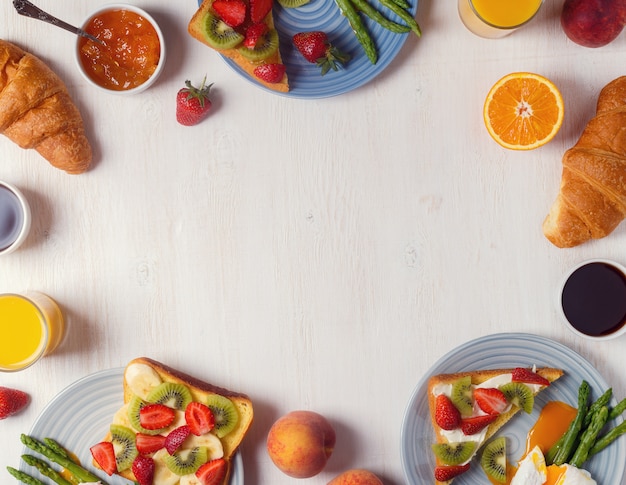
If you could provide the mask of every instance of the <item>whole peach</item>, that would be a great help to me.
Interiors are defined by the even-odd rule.
[[[291,412],[278,419],[272,426],[267,437],[267,451],[274,464],[287,475],[296,478],[308,478],[316,475],[323,470],[334,448],[336,439],[335,431],[328,421],[320,414],[310,411],[300,410]]]
[[[342,473],[330,481],[327,485],[383,485],[383,482],[373,473],[367,470],[361,469],[351,469]]]

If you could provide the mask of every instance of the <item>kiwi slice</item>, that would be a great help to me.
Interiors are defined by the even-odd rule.
[[[121,472],[131,467],[132,463],[138,455],[138,451],[135,444],[136,439],[135,434],[131,429],[124,426],[112,424],[110,427],[111,439],[114,448],[117,468],[117,472]]]
[[[445,465],[458,465],[467,461],[471,458],[476,446],[476,442],[472,441],[465,441],[463,442],[439,443],[432,445],[433,452]]]
[[[238,48],[238,52],[244,57],[251,61],[256,62],[266,59],[277,51],[279,44],[279,37],[276,29],[269,29],[269,31],[261,37],[254,48],[249,48],[244,45]]]
[[[146,397],[146,401],[152,403],[158,403],[177,410],[184,410],[189,403],[193,401],[191,393],[187,387],[182,384],[170,382],[164,382],[150,391]]]
[[[223,396],[216,394],[212,394],[207,400],[205,404],[210,408],[213,413],[215,420],[214,433],[220,438],[224,437],[235,428],[239,420],[239,414],[233,402],[229,399]]]
[[[534,402],[534,396],[531,389],[526,385],[520,382],[511,382],[498,387],[504,394],[507,400],[512,404],[517,406],[529,414],[532,413]]]
[[[208,12],[203,20],[203,31],[206,41],[213,47],[217,49],[228,49],[233,48],[240,44],[244,40],[244,36],[228,25],[211,12]]]
[[[468,416],[472,415],[473,407],[473,400],[471,384],[471,376],[467,376],[457,379],[452,385],[451,395],[450,398],[455,406],[463,416]]]
[[[310,0],[278,0],[278,3],[284,8],[296,8],[304,5],[310,2]]]
[[[486,444],[482,453],[480,462],[483,470],[488,477],[498,483],[506,483],[506,470],[507,466],[506,457],[506,440],[504,436],[501,436],[494,439]]]
[[[164,455],[163,460],[168,468],[177,475],[181,476],[195,473],[198,469],[201,466],[208,461],[208,451],[206,447],[195,447],[193,448],[180,450],[171,455]]]
[[[163,430],[155,429],[157,430],[150,430],[145,428],[141,426],[140,419],[140,412],[141,408],[148,404],[136,395],[133,395],[130,400],[127,407],[127,414],[131,425],[135,431],[150,435],[155,435],[160,434]]]

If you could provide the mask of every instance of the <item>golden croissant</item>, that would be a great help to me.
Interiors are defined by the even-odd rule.
[[[543,224],[543,233],[557,247],[573,247],[592,239],[603,238],[612,232],[626,216],[626,75],[614,80],[604,87],[599,95],[595,117],[590,120],[576,144],[564,153],[562,177],[559,194]]]
[[[62,80],[41,60],[11,43],[0,40],[0,132],[23,148],[34,148],[54,166],[72,174],[82,173],[88,169],[92,160],[92,150],[84,131],[83,121]]]

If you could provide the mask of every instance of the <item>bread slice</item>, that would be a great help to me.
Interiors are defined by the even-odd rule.
[[[280,92],[289,92],[288,75],[285,73],[280,81],[275,83],[270,83],[258,78],[254,74],[255,68],[262,64],[283,64],[279,48],[269,57],[259,62],[253,62],[239,53],[237,46],[234,48],[219,48],[212,44],[205,33],[209,14],[217,15],[212,8],[213,0],[204,0],[193,16],[188,25],[188,31],[191,36],[215,50],[220,54],[231,59],[253,79],[262,85],[272,90]],[[272,10],[263,19],[269,30],[275,30]],[[246,27],[236,27],[238,31],[244,32]]]
[[[459,379],[470,375],[472,386],[477,386],[486,382],[491,379],[500,377],[506,379],[508,374],[510,376],[514,369],[509,369],[496,369],[471,371],[447,374],[441,374],[433,376],[429,379],[428,386],[428,398],[431,422],[435,432],[435,438],[437,443],[446,443],[448,440],[442,430],[438,425],[435,418],[436,410],[436,398],[438,393],[448,385],[451,385]],[[512,403],[511,408],[499,414],[492,423],[488,425],[484,434],[477,442],[477,446],[474,452],[474,457],[481,446],[491,438],[515,415],[522,409]],[[552,368],[533,368],[532,370],[552,383],[563,375],[563,370]],[[534,397],[547,386],[534,385],[530,385]],[[449,484],[454,480],[450,480],[442,482],[435,479],[435,483],[439,485]],[[437,459],[437,466],[445,465]]]
[[[216,394],[229,399],[235,406],[238,416],[238,422],[234,429],[224,436],[219,438],[212,436],[211,440],[219,439],[223,450],[223,457],[227,465],[227,471],[223,481],[224,485],[228,484],[232,469],[232,460],[242,441],[246,435],[253,421],[253,406],[249,397],[244,394],[231,391],[205,382],[147,357],[140,357],[128,362],[124,372],[123,387],[124,403],[112,418],[112,424],[118,424],[137,432],[128,415],[129,402],[138,397],[142,399],[154,388],[161,383],[166,382],[181,384],[190,391],[193,401],[206,403],[210,396]],[[171,483],[172,475],[160,458],[166,453],[164,448],[152,454],[157,468],[157,475],[159,471],[168,476],[167,483]],[[179,415],[173,424],[160,434],[165,435],[173,429],[184,424],[184,412],[178,411]],[[134,482],[135,477],[130,468],[119,472],[119,475]],[[102,441],[111,441],[111,435],[109,431]],[[156,474],[154,484],[158,483]],[[213,429],[210,434],[215,434]],[[96,461],[93,465],[98,466]]]

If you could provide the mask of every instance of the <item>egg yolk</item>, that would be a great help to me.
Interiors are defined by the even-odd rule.
[[[524,456],[530,452],[535,446],[539,447],[545,455],[550,448],[565,432],[577,413],[577,409],[561,401],[550,401],[545,405],[541,411],[538,419],[530,430],[528,434]]]

